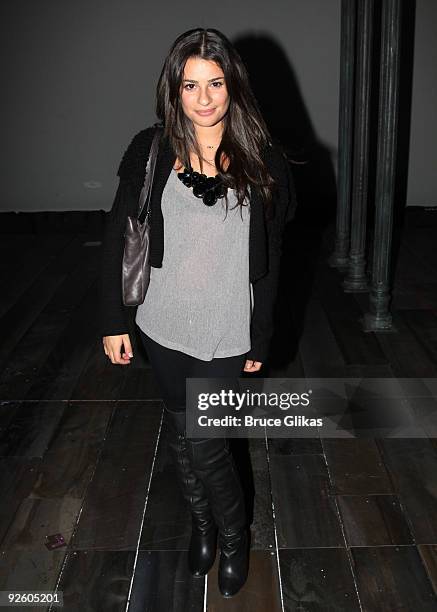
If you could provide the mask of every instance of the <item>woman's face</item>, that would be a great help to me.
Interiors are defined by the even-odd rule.
[[[212,61],[191,56],[186,62],[181,87],[181,103],[185,114],[199,127],[210,127],[221,121],[228,109],[230,100],[227,90],[223,72],[219,65]],[[206,111],[212,111],[208,114],[202,114]]]

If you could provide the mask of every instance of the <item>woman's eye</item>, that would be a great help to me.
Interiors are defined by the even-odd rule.
[[[186,85],[185,83],[184,89],[191,91],[194,89],[195,85],[194,83],[187,83]],[[216,81],[210,84],[214,87],[212,88],[220,88],[225,83],[218,81]]]

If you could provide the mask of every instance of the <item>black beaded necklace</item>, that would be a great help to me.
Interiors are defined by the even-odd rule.
[[[184,167],[183,171],[177,174],[182,183],[189,188],[193,187],[193,193],[197,198],[202,198],[205,205],[212,206],[216,203],[218,198],[222,198],[226,195],[227,189],[223,184],[218,175],[211,177],[206,176],[205,174],[193,171],[193,169],[190,165],[187,169]]]

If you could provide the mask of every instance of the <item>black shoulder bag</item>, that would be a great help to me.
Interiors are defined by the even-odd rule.
[[[125,306],[135,306],[143,304],[150,279],[150,200],[159,144],[163,131],[161,127],[156,128],[146,166],[145,178],[139,199],[139,211],[137,217],[128,216],[124,234],[125,242],[122,266],[122,286],[123,302]],[[147,206],[146,214],[143,223],[140,217],[146,204]]]

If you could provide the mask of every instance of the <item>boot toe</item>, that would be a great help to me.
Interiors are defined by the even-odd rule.
[[[200,535],[193,532],[188,553],[188,558],[189,570],[192,575],[197,577],[204,576],[210,570],[214,563],[216,555],[216,549],[217,529],[213,528],[209,533]]]
[[[221,552],[218,576],[218,583],[219,589],[223,597],[232,597],[240,590],[247,580],[249,556],[247,532],[244,532],[238,545],[232,551],[232,545],[230,546],[223,543]]]
[[[231,578],[226,578],[219,580],[219,590],[223,597],[228,598],[232,597],[238,593],[241,589],[245,583],[247,579],[247,572]]]

